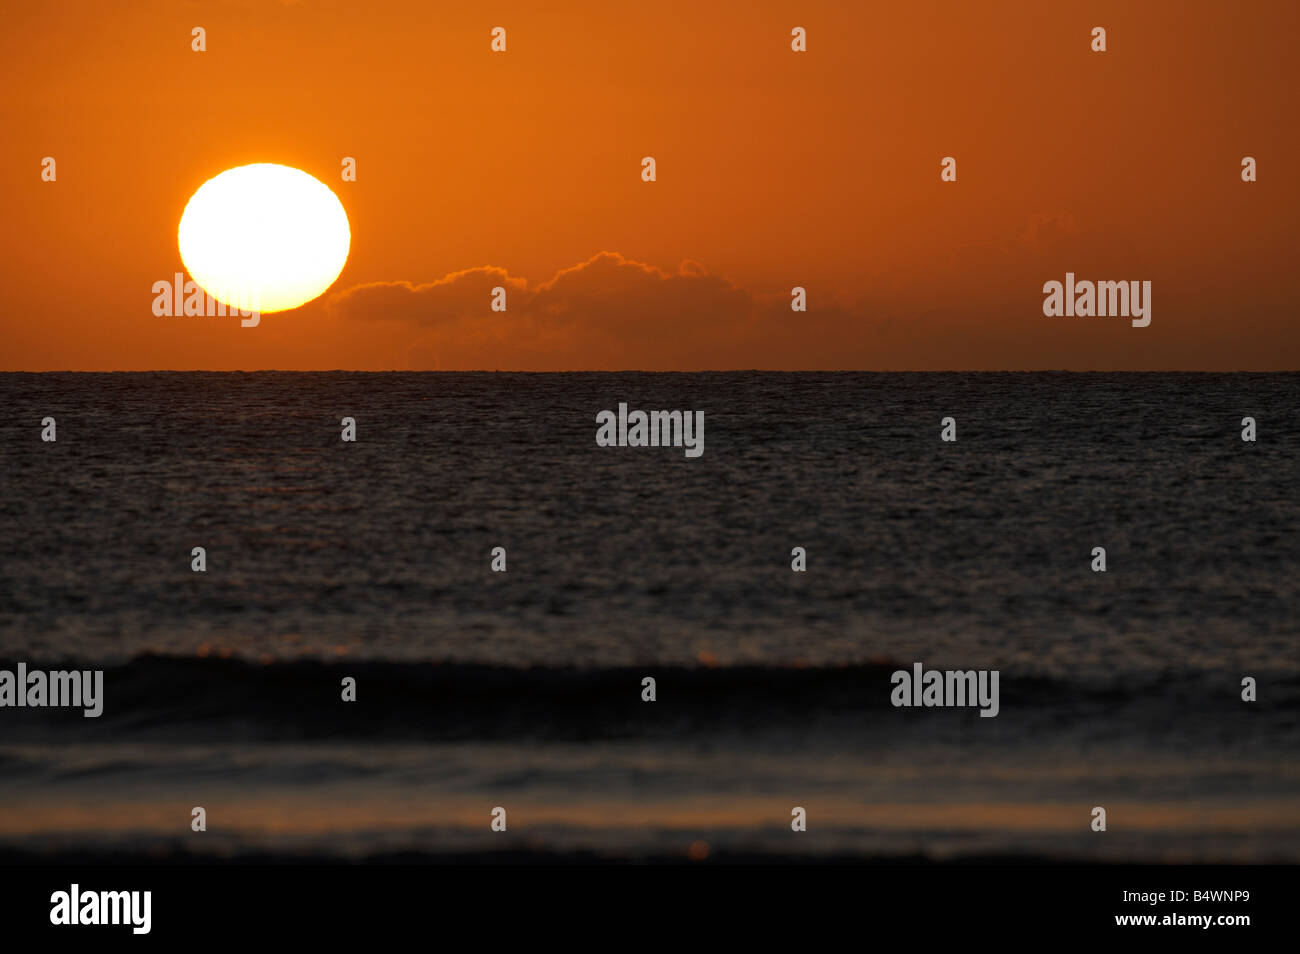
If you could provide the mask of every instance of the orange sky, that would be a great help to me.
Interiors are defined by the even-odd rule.
[[[1300,29],[1300,3],[1162,2],[689,3],[372,1],[52,3],[12,5],[0,41],[3,229],[0,236],[0,370],[262,369],[1038,369],[1300,369],[1297,278],[1300,67],[1292,47]],[[351,218],[352,256],[331,292],[309,305],[241,329],[238,320],[154,317],[152,284],[180,269],[175,227],[192,191],[226,167],[261,161],[295,165],[331,185]],[[1044,318],[1042,284],[1069,271],[1081,278],[1152,281],[1152,325],[1133,329],[1125,319]],[[491,313],[487,288],[511,287],[510,311]],[[789,311],[793,285],[808,288],[808,314]],[[790,27],[808,29],[808,53],[790,52]],[[508,29],[508,53],[489,51],[491,27]],[[958,182],[940,182],[940,158],[957,157]],[[1244,155],[1258,158],[1259,182],[1240,181]],[[1091,52],[1090,29],[1106,26],[1109,51]],[[641,182],[640,158],[657,158],[658,182]],[[190,52],[191,27],[207,29],[207,53]],[[340,181],[341,157],[356,157],[358,182]],[[41,157],[56,157],[58,182],[41,182]]]

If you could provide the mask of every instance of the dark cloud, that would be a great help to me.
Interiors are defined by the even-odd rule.
[[[585,262],[563,269],[547,281],[535,286],[492,265],[467,269],[426,284],[403,282],[362,284],[335,294],[325,304],[331,313],[357,321],[398,321],[412,326],[418,334],[418,353],[438,356],[438,367],[645,368],[708,366],[734,350],[738,340],[750,334],[763,309],[750,294],[689,260],[673,274],[612,252],[601,252]],[[506,312],[491,311],[492,288],[506,288]]]

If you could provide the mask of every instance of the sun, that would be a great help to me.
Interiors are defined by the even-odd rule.
[[[278,164],[260,163],[231,168],[202,184],[187,203],[178,227],[179,252],[188,274],[211,296],[224,304],[270,313],[298,307],[322,294],[338,277],[347,259],[351,239],[348,219],[340,201],[326,185],[299,169]]]

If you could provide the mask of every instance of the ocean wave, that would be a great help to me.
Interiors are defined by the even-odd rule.
[[[9,709],[2,714],[12,732],[56,727],[61,731],[136,733],[204,738],[435,740],[547,737],[586,739],[670,735],[700,727],[746,730],[816,721],[854,728],[882,722],[877,716],[891,711],[891,674],[912,665],[887,659],[842,666],[634,666],[615,668],[547,667],[514,668],[487,664],[305,659],[260,663],[238,658],[144,655],[105,669],[103,716],[84,720],[81,710]],[[1123,674],[1106,679],[1068,680],[1003,670],[1000,679],[1002,721],[1022,711],[1058,721],[1094,713],[1203,710],[1215,700],[1240,709],[1237,673],[1189,669]],[[1267,678],[1268,689],[1257,706],[1294,725],[1300,709],[1300,675],[1283,672]],[[28,670],[86,668],[77,661],[27,662]],[[642,699],[644,678],[656,680],[653,710]],[[355,679],[356,702],[343,702],[344,679]],[[0,668],[13,670],[17,663],[0,660]]]

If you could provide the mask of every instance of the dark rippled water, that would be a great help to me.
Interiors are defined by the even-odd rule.
[[[356,854],[527,849],[671,855],[700,840],[716,852],[950,856],[988,853],[1157,859],[1300,860],[1300,658],[1296,609],[1300,577],[1299,374],[382,374],[0,374],[0,519],[0,655],[7,665],[71,662],[107,668],[104,717],[0,709],[0,842],[25,848]],[[1001,714],[891,708],[889,672],[918,660],[928,667],[1001,670]],[[703,410],[706,452],[596,446],[596,414],[618,407]],[[203,803],[217,820],[203,839],[189,832],[189,806]],[[516,809],[506,836],[487,832],[488,810],[499,803]],[[789,833],[792,805],[809,808],[809,832]],[[1088,831],[1094,804],[1112,814],[1105,836]],[[659,678],[659,702],[640,702],[642,676]],[[358,703],[339,702],[340,679],[358,678]],[[1259,702],[1239,700],[1244,675],[1259,680]],[[808,573],[790,572],[791,547],[807,549]],[[207,548],[208,573],[190,572],[193,546]],[[1107,548],[1108,573],[1090,571],[1092,547]],[[494,546],[507,548],[508,572],[489,572]],[[358,442],[340,441],[341,417],[357,419]],[[57,443],[39,440],[43,417],[57,418]],[[944,416],[957,419],[957,443],[939,441]],[[1258,421],[1258,442],[1240,440],[1242,417]]]

